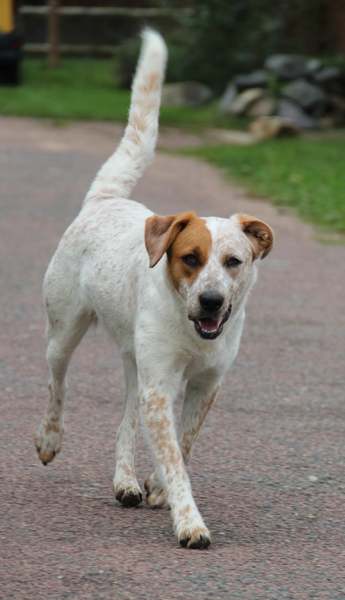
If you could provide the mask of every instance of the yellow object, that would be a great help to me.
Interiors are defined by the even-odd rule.
[[[0,0],[0,31],[6,33],[7,33],[13,30],[13,15],[12,0]]]

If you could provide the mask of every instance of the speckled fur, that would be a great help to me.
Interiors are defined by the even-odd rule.
[[[170,505],[175,532],[182,546],[205,549],[210,543],[210,535],[194,502],[186,468],[203,421],[215,401],[223,376],[236,356],[243,326],[245,301],[256,276],[253,260],[271,249],[273,234],[266,224],[245,215],[234,215],[230,219],[200,218],[191,212],[163,217],[155,215],[144,206],[127,199],[136,181],[152,158],[156,141],[160,93],[166,58],[166,50],[162,37],[147,29],[134,83],[128,126],[120,146],[100,170],[87,195],[80,213],[64,235],[45,275],[44,292],[47,314],[47,357],[51,373],[50,396],[36,442],[40,458],[44,464],[52,460],[61,447],[67,367],[74,350],[91,324],[98,320],[121,349],[126,382],[126,400],[122,419],[117,435],[114,486],[116,498],[126,506],[135,506],[143,499],[134,468],[136,432],[140,413],[157,466],[145,483],[148,503],[153,507],[162,505],[165,501]],[[220,335],[214,340],[201,339],[190,318],[199,318],[201,293],[215,290],[224,297],[222,316],[232,304],[232,312]],[[173,416],[173,404],[181,382],[188,379],[180,424],[176,431]],[[193,271],[182,259],[183,255],[194,252],[198,253],[199,263]],[[228,268],[226,262],[231,255],[242,261],[236,268]]]

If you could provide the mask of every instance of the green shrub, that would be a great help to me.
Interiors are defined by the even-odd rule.
[[[324,0],[253,0],[195,0],[188,3],[192,8],[191,14],[181,17],[168,34],[164,34],[168,44],[169,56],[166,79],[168,82],[192,80],[207,84],[218,94],[223,92],[227,84],[235,74],[248,72],[263,65],[265,58],[271,53],[295,53],[309,55],[332,54],[332,35],[324,28],[321,16]],[[118,82],[123,87],[130,87],[139,50],[139,40],[128,40],[119,47],[117,52],[118,70]],[[165,8],[172,9],[175,3],[171,0],[156,0]],[[343,64],[340,57],[331,60],[325,60],[325,64]],[[274,93],[278,92],[277,81],[271,80],[270,87]]]
[[[193,14],[188,23],[188,32],[185,38],[184,71],[187,79],[191,77],[210,86],[217,92],[222,92],[233,75],[250,71],[255,68],[261,67],[267,55],[278,52],[310,54],[317,53],[322,48],[323,52],[329,51],[329,40],[325,39],[325,32],[320,18],[323,0],[250,0],[195,0]]]

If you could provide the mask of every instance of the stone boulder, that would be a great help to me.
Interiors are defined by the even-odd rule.
[[[227,108],[226,114],[228,114],[240,116],[246,114],[246,112],[252,104],[262,98],[266,93],[264,89],[260,88],[253,88],[244,91],[236,96]]]
[[[274,74],[280,79],[287,81],[291,81],[302,76],[306,75],[307,71],[306,61],[304,57],[295,55],[276,54],[268,57],[266,60],[264,65],[265,69]]]
[[[343,79],[344,75],[343,71],[337,67],[324,67],[313,74],[313,80],[317,83],[321,85],[326,85],[335,81],[340,81]]]
[[[194,108],[202,106],[208,103],[213,96],[213,92],[208,86],[195,82],[183,82],[179,83],[165,84],[162,90],[162,98],[161,102],[162,106],[188,106]]]
[[[312,75],[318,72],[322,67],[322,63],[319,59],[315,58],[313,59],[309,59],[306,64],[306,68],[307,72],[308,75]]]
[[[224,114],[228,114],[229,110],[229,108],[234,100],[238,94],[238,90],[236,85],[235,84],[231,82],[227,87],[223,95],[220,100],[219,104],[219,108],[220,112]]]
[[[278,101],[277,111],[277,115],[284,118],[288,119],[294,123],[298,129],[318,129],[319,127],[318,120],[307,114],[303,110],[299,105],[292,101],[287,99],[282,99]]]
[[[254,71],[248,74],[237,74],[232,80],[220,101],[219,108],[224,115],[244,116],[250,119],[257,119],[275,116],[287,119],[300,129],[315,129],[326,127],[338,127],[345,123],[345,68],[333,67],[325,67],[322,60],[317,58],[309,59],[297,55],[275,54],[267,58],[263,69]],[[257,127],[271,127],[271,121],[265,122]],[[279,96],[279,100],[273,97],[273,87]]]
[[[276,116],[272,116],[270,117],[261,117],[253,121],[250,126],[250,131],[258,141],[259,140],[282,137],[289,137],[298,135],[298,128],[292,120]]]
[[[251,118],[267,117],[274,114],[276,108],[277,102],[275,98],[268,94],[266,94],[260,98],[250,105],[245,115]]]
[[[269,74],[262,70],[258,70],[248,74],[242,74],[236,75],[233,79],[233,83],[236,87],[238,92],[246,91],[246,89],[257,88],[266,88],[268,84],[269,80]]]
[[[292,82],[283,88],[282,93],[283,97],[293,101],[306,111],[313,113],[313,116],[319,118],[326,112],[328,104],[328,98],[326,92],[319,87],[310,83],[305,79],[301,78]]]

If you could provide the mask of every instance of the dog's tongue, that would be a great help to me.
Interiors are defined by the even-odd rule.
[[[217,320],[216,320],[209,317],[208,318],[204,318],[199,320],[199,324],[201,328],[205,331],[213,331],[217,330],[220,324],[221,320],[221,317]]]

